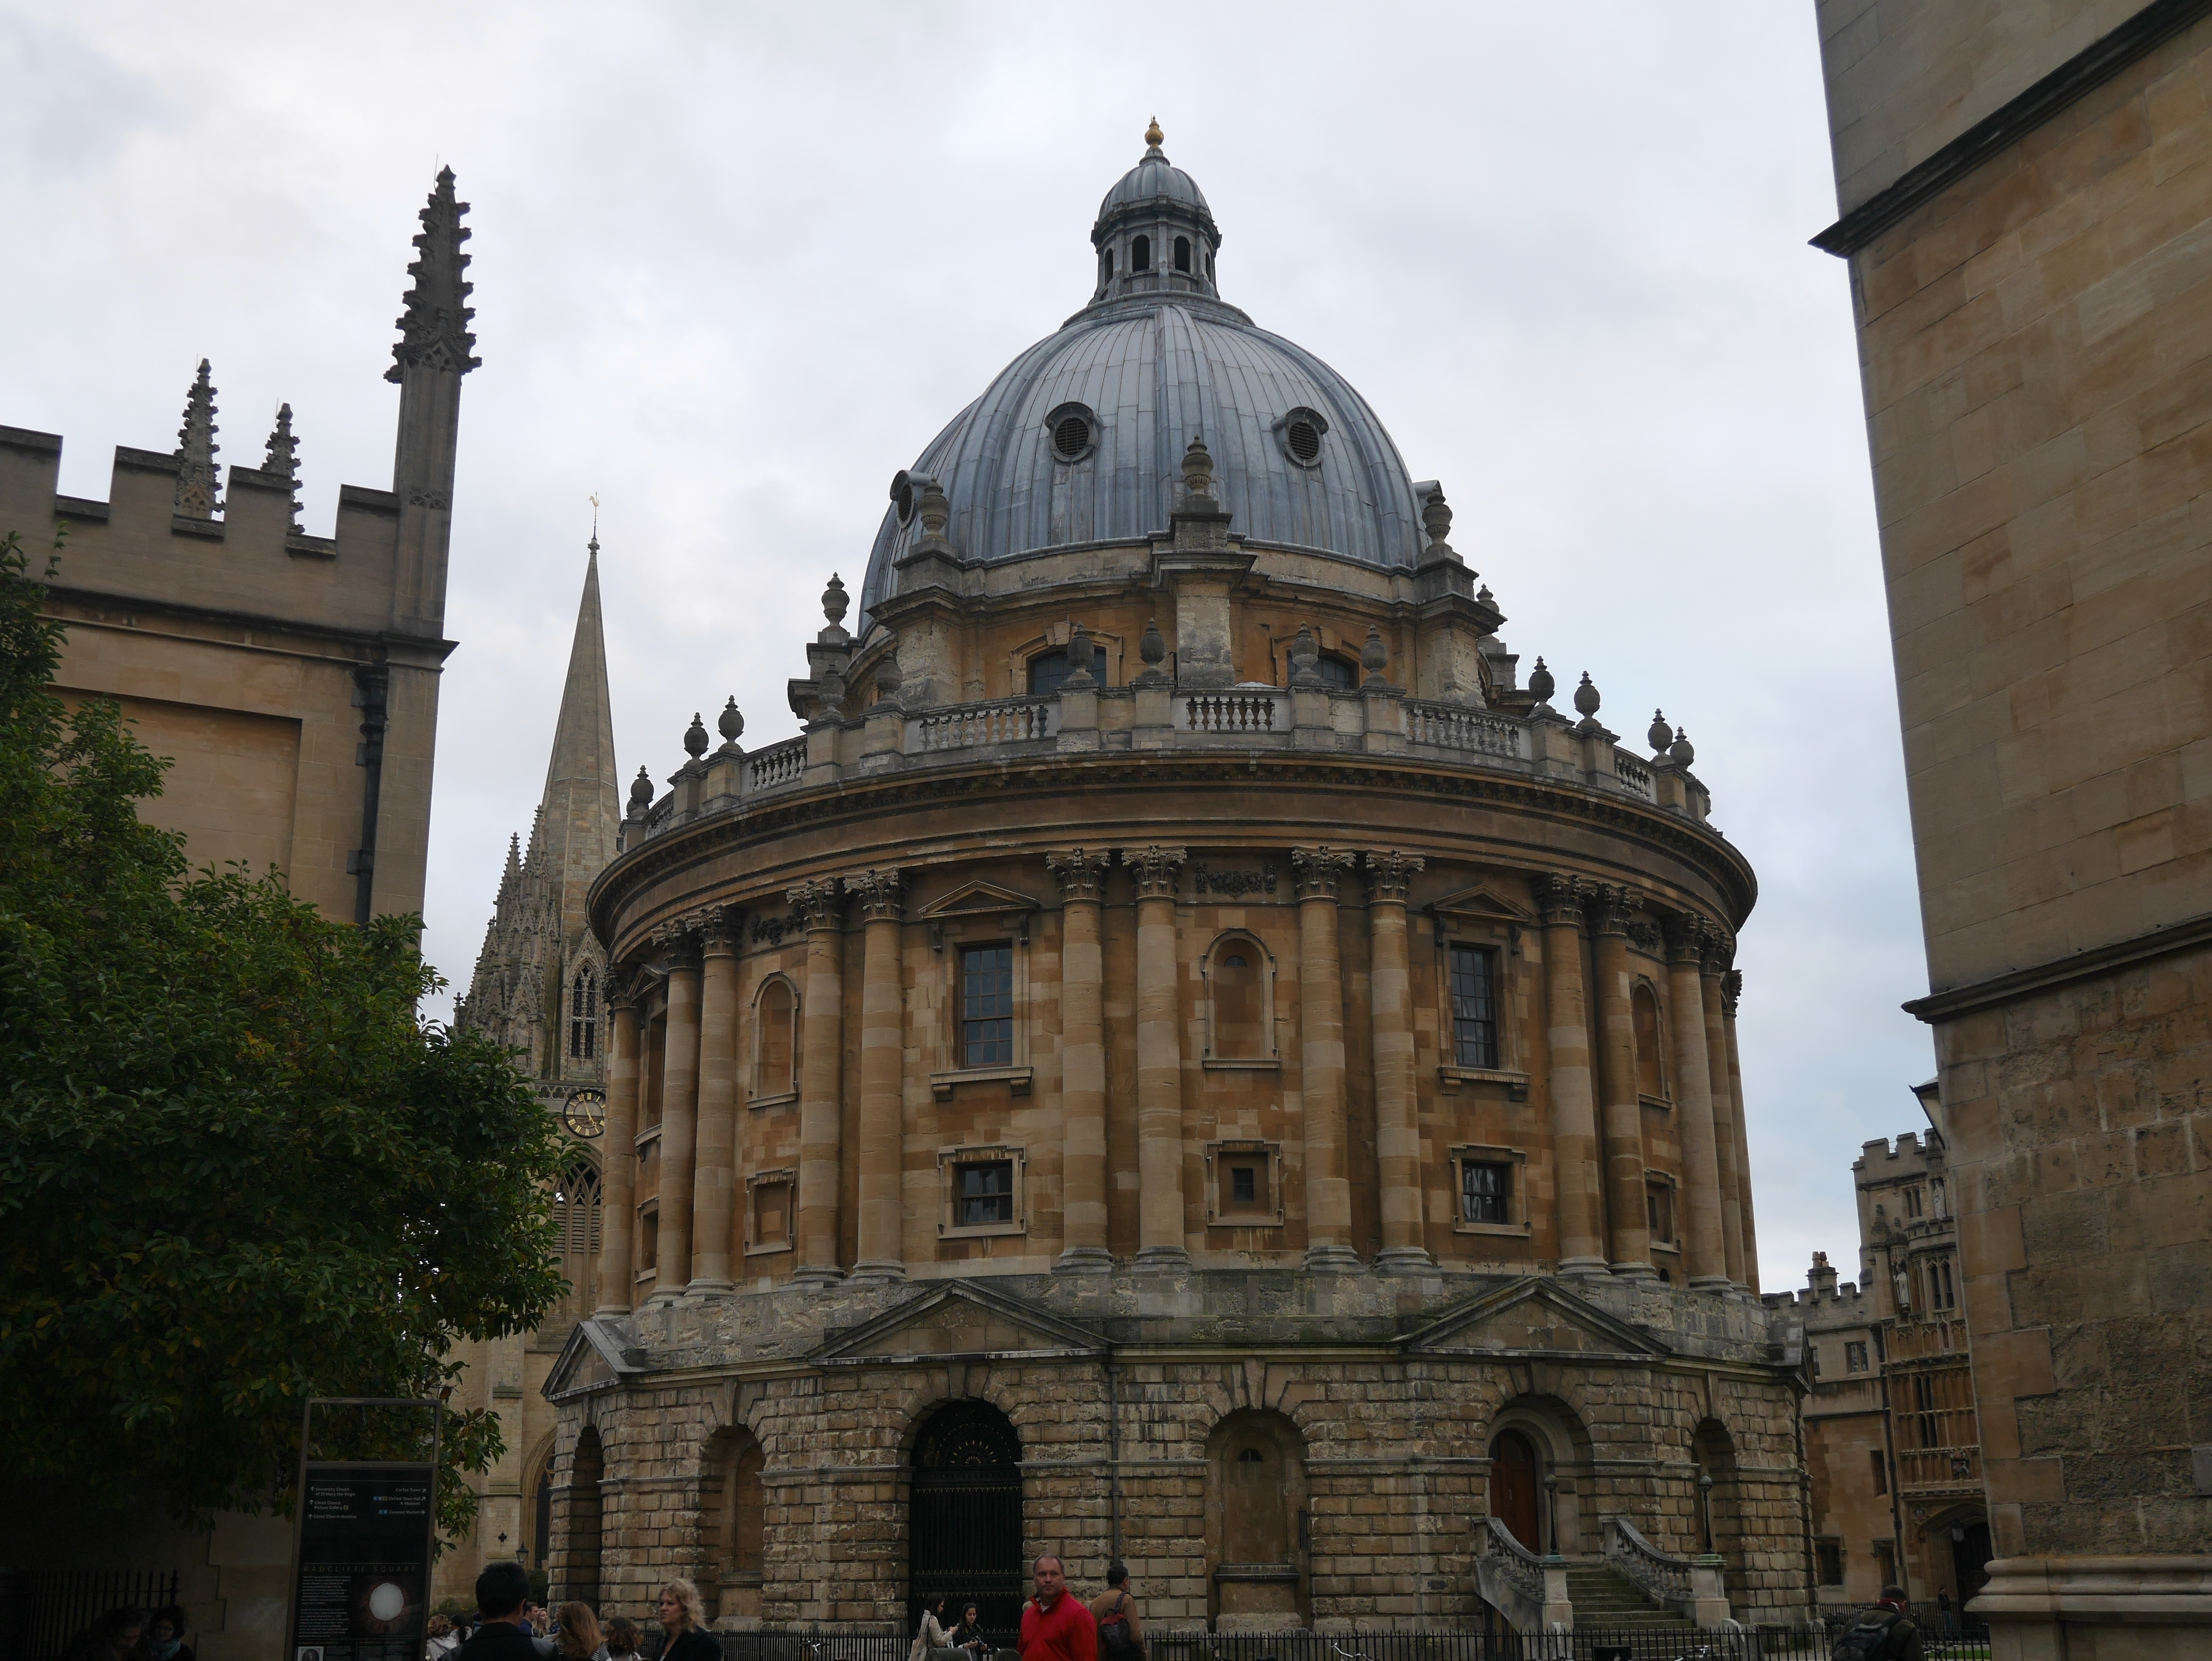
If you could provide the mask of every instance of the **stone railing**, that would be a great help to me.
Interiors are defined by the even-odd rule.
[[[1729,1618],[1724,1588],[1723,1560],[1712,1555],[1686,1559],[1660,1551],[1626,1518],[1607,1517],[1602,1524],[1604,1554],[1608,1561],[1651,1597],[1701,1626],[1717,1625]]]
[[[1702,824],[1710,808],[1705,789],[1683,769],[1654,766],[1616,749],[1612,736],[1593,721],[1577,726],[1553,715],[1530,718],[1463,705],[1407,698],[1393,688],[1347,691],[1248,686],[1206,690],[1162,683],[909,709],[887,699],[850,721],[816,721],[805,733],[748,754],[730,745],[685,764],[672,778],[670,793],[623,823],[624,850],[701,817],[742,809],[750,799],[914,768],[966,764],[999,754],[1027,757],[1046,753],[1266,751],[1418,757],[1427,764],[1507,773],[1626,798]]]
[[[1541,1558],[1525,1548],[1498,1518],[1486,1519],[1477,1562],[1478,1588],[1484,1599],[1502,1614],[1518,1633],[1531,1634],[1572,1630],[1574,1614],[1568,1593],[1565,1561],[1559,1557]]]

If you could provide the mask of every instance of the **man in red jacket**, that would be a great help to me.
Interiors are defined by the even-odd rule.
[[[1021,1661],[1097,1661],[1097,1622],[1086,1606],[1067,1591],[1062,1561],[1058,1556],[1048,1554],[1036,1559],[1033,1569],[1036,1596],[1024,1606],[1019,1638]]]

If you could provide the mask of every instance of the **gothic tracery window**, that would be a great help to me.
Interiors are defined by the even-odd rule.
[[[598,988],[593,970],[588,966],[579,968],[571,986],[568,1055],[573,1059],[590,1060],[596,1057]]]

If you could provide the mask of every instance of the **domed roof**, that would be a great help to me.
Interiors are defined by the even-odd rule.
[[[893,482],[893,503],[875,538],[861,597],[864,613],[895,590],[895,563],[922,532],[909,483],[934,478],[950,502],[946,538],[963,560],[991,563],[1065,545],[1140,540],[1167,530],[1186,447],[1201,435],[1215,461],[1215,486],[1232,532],[1253,544],[1322,551],[1381,567],[1412,567],[1424,542],[1414,484],[1388,432],[1360,393],[1325,362],[1212,296],[1212,245],[1218,240],[1195,183],[1150,153],[1107,197],[1097,234],[1103,262],[1111,259],[1109,220],[1119,219],[1121,243],[1150,233],[1165,265],[1169,236],[1178,228],[1200,233],[1192,276],[1106,264],[1098,299],[1007,366]],[[1142,211],[1156,202],[1158,225]]]
[[[1202,192],[1189,174],[1169,162],[1160,147],[1163,136],[1156,122],[1147,131],[1148,147],[1144,157],[1114,186],[1102,202],[1097,220],[1103,225],[1123,209],[1146,206],[1163,199],[1210,217],[1210,210]]]

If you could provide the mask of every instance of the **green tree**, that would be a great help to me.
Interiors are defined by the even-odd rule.
[[[180,837],[142,823],[137,806],[159,792],[165,764],[137,743],[113,703],[88,701],[71,713],[52,691],[63,636],[12,533],[0,547],[0,1475],[52,1480],[117,1502],[155,1482],[179,1513],[289,1505],[303,1400],[311,1396],[439,1396],[451,1388],[455,1343],[527,1329],[561,1293],[548,1186],[559,1166],[558,1135],[507,1056],[489,1042],[418,1019],[418,1000],[442,983],[417,954],[418,919],[387,916],[364,928],[330,922],[269,877],[187,868]],[[448,1535],[466,1525],[475,1505],[460,1477],[501,1452],[496,1421],[482,1413],[448,1415],[439,1512]]]

